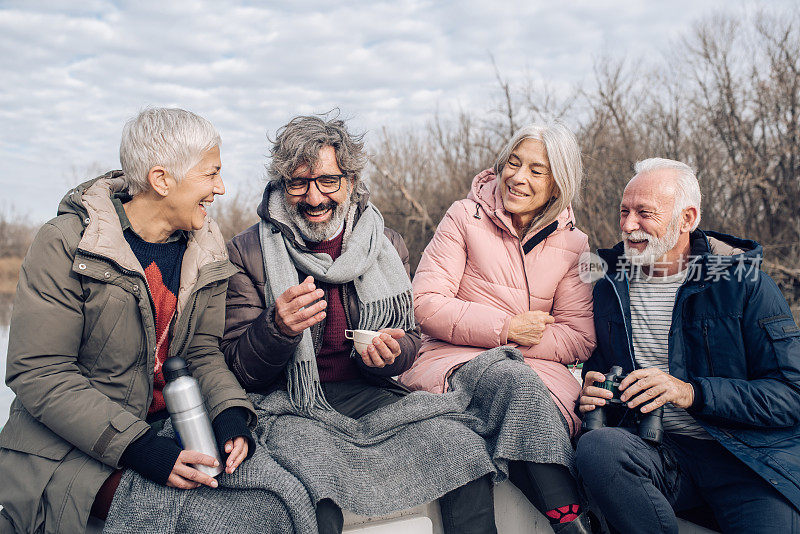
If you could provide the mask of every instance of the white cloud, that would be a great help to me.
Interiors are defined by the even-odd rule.
[[[0,156],[3,162],[0,180],[7,200],[40,221],[52,215],[63,191],[88,167],[117,167],[118,138],[125,120],[147,105],[183,106],[212,120],[223,136],[223,160],[229,192],[261,178],[267,149],[266,136],[295,114],[327,111],[338,106],[357,128],[378,131],[382,126],[399,127],[424,123],[435,111],[456,109],[489,110],[496,95],[491,53],[504,75],[516,81],[528,77],[559,90],[591,77],[592,60],[601,53],[657,55],[696,18],[728,3],[680,0],[666,4],[644,1],[583,0],[557,5],[544,0],[520,2],[441,2],[400,0],[390,3],[362,2],[334,5],[329,2],[265,4],[245,1],[113,2],[97,0],[79,3],[7,1],[0,5],[0,70],[3,82],[0,92]]]

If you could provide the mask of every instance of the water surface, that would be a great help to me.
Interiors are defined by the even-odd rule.
[[[8,342],[8,325],[3,325],[0,330],[0,367],[3,380],[0,386],[0,427],[4,426],[9,414],[9,409],[14,396],[13,392],[5,385],[5,378],[6,358]]]

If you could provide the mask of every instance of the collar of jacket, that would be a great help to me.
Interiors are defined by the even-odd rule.
[[[128,273],[134,273],[145,279],[144,271],[124,237],[121,225],[110,197],[123,190],[124,184],[121,171],[112,171],[100,177],[80,185],[67,193],[59,208],[59,214],[73,213],[81,217],[84,227],[83,234],[78,245],[77,254],[109,261]],[[237,271],[228,260],[224,239],[216,223],[207,217],[204,226],[199,230],[187,232],[187,245],[182,262],[177,314],[179,315],[192,293],[201,287],[228,278]],[[82,269],[80,274],[91,274]]]
[[[499,179],[495,174],[493,169],[487,169],[476,175],[473,180],[470,192],[466,198],[477,203],[494,224],[515,237],[518,237],[510,217],[503,209],[498,184]],[[575,221],[572,207],[570,205],[557,216],[556,220],[544,225],[540,224],[535,228],[531,228],[521,240],[521,244],[526,254],[551,235],[566,229],[573,230]]]
[[[269,209],[269,196],[272,191],[282,188],[281,183],[275,180],[268,182],[262,195],[262,199],[257,208],[257,213],[261,219],[273,225],[273,232],[280,232],[288,239],[294,242],[296,248],[304,252],[311,252],[302,240],[297,240],[298,232],[284,223],[271,216]],[[369,192],[362,180],[359,180],[355,196],[356,207],[355,216],[355,220],[358,220],[368,204],[369,198]]]
[[[523,250],[526,254],[530,252],[533,248],[545,239],[550,235],[557,229],[559,225],[559,221],[554,221],[548,225],[540,230],[526,241],[523,246]]]
[[[688,296],[706,290],[708,286],[708,265],[721,265],[723,269],[729,269],[744,265],[749,268],[757,268],[762,249],[755,241],[747,240],[715,232],[707,232],[697,229],[690,234],[690,254],[693,258],[689,266],[690,272],[686,282],[681,286],[676,297],[676,303],[673,312],[673,318]],[[636,369],[632,339],[629,282],[630,264],[624,258],[624,246],[621,241],[611,249],[598,249],[598,255],[606,262],[607,270],[605,277],[598,282],[598,286],[605,281],[609,284],[616,295],[624,323],[626,333],[631,369]],[[701,269],[699,275],[690,269]]]

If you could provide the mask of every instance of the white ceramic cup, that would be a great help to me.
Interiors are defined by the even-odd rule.
[[[354,342],[354,348],[359,355],[363,356],[368,347],[372,342],[374,338],[380,335],[380,332],[368,330],[345,330],[345,338]]]

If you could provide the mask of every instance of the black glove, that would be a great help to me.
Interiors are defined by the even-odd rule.
[[[245,460],[250,458],[254,452],[255,448],[255,443],[250,430],[247,424],[249,413],[244,407],[235,406],[224,410],[217,415],[212,424],[222,462],[224,464],[227,459],[228,455],[225,450],[225,442],[241,436],[246,438],[248,442],[248,452]]]

